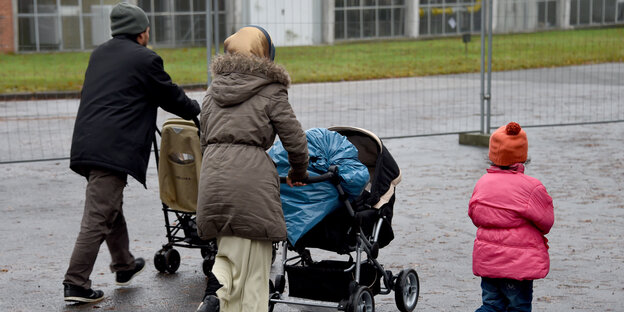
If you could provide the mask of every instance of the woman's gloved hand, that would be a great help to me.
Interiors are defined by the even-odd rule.
[[[305,181],[308,177],[308,171],[296,172],[291,168],[288,173],[287,179],[287,183],[290,187],[297,186],[304,186],[307,184],[301,181]]]

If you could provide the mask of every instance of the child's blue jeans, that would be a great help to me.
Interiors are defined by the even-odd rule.
[[[520,281],[511,279],[491,278],[482,277],[481,287],[483,304],[476,312],[520,311],[531,311],[532,305],[533,281],[529,280]]]

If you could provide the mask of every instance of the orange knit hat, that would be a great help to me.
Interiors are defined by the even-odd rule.
[[[489,146],[489,158],[496,166],[508,166],[517,163],[523,163],[527,160],[528,146],[528,140],[525,132],[517,122],[511,122],[510,123],[497,129],[490,137]]]

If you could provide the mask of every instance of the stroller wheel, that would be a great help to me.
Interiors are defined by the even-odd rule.
[[[178,251],[173,248],[165,252],[164,257],[165,255],[166,271],[170,273],[175,273],[178,268],[179,268],[180,264],[180,255]]]
[[[395,301],[398,309],[402,312],[409,312],[413,311],[417,304],[419,293],[419,281],[418,276],[415,270],[411,269],[403,269],[399,274],[396,281],[394,290],[395,292]]]
[[[167,267],[166,264],[165,251],[166,250],[162,249],[157,252],[156,253],[154,257],[154,265],[157,270],[162,273],[166,272]]]
[[[359,286],[351,295],[348,303],[346,309],[347,312],[374,312],[374,305],[375,307],[374,298],[372,292],[367,287],[363,286]]]

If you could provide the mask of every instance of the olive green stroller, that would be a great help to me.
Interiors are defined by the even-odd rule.
[[[198,236],[195,215],[197,205],[198,183],[202,157],[199,139],[198,120],[190,121],[177,118],[168,119],[163,125],[162,131],[157,131],[161,138],[160,151],[158,147],[156,136],[153,143],[158,171],[160,196],[164,215],[167,243],[154,255],[154,265],[159,272],[175,273],[180,264],[180,253],[173,247],[178,247],[200,249],[203,260],[202,266],[204,274],[208,274],[214,264],[217,248],[215,240],[203,240]]]

